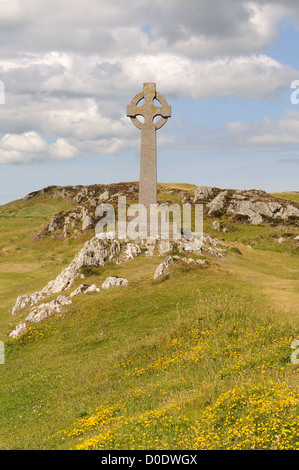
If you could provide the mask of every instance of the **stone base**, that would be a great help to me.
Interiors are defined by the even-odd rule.
[[[143,223],[138,223],[131,226],[127,223],[127,238],[137,239],[135,238],[144,239],[148,238],[157,239],[175,239],[180,238],[181,235],[180,230],[177,229],[177,224],[161,222],[157,223],[152,223],[152,224],[145,222],[141,222]]]

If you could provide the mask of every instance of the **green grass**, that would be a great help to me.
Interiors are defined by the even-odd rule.
[[[290,201],[292,201],[299,202],[299,192],[282,192],[280,193],[271,193],[271,195],[279,198],[286,199]]]
[[[60,201],[50,202],[51,207],[38,208],[38,201],[33,201],[30,210],[34,217],[25,217],[26,207],[19,207],[22,225],[18,225],[19,217],[3,217],[0,232],[0,295],[0,338],[5,341],[6,363],[0,366],[0,449],[162,449],[299,448],[298,428],[298,367],[290,362],[292,340],[299,339],[299,283],[298,256],[294,252],[291,239],[285,247],[278,244],[275,237],[281,233],[271,226],[252,226],[221,219],[232,228],[228,233],[216,233],[211,226],[213,219],[205,219],[205,231],[226,240],[232,248],[224,259],[207,257],[209,264],[203,268],[180,264],[172,266],[169,275],[153,282],[153,275],[162,258],[141,256],[119,266],[108,262],[105,268],[84,269],[85,282],[100,285],[108,275],[123,276],[129,280],[129,287],[73,297],[73,303],[57,315],[42,323],[30,326],[24,336],[14,340],[8,339],[8,332],[27,315],[28,309],[12,316],[10,312],[18,294],[39,290],[66,266],[90,234],[78,240],[54,240],[50,237],[33,242],[31,234],[51,214],[63,209]],[[83,281],[77,278],[73,289]]]

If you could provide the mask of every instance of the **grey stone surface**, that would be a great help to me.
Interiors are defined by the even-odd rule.
[[[127,107],[127,115],[135,126],[142,131],[141,136],[141,149],[140,172],[139,203],[144,205],[148,210],[151,204],[157,204],[157,170],[156,147],[156,130],[161,128],[166,122],[171,115],[171,109],[164,97],[157,92],[155,83],[144,83],[142,92],[138,93]],[[154,99],[158,100],[162,106],[155,106]],[[137,104],[144,98],[144,103],[141,107]],[[158,122],[154,122],[155,116],[161,116]],[[143,116],[144,122],[139,121],[138,116]]]
[[[220,231],[220,222],[218,220],[214,220],[216,221],[213,221],[212,226],[214,230],[219,231]]]
[[[108,289],[110,288],[122,286],[127,287],[128,285],[128,281],[124,278],[112,277],[108,277],[104,282],[102,285],[102,289]]]
[[[98,287],[94,284],[90,285],[84,292],[84,294],[89,293],[96,293],[100,292],[100,288]]]
[[[209,209],[208,215],[213,215],[224,209],[226,204],[227,191],[223,191],[217,195],[207,206]]]
[[[170,265],[174,263],[175,259],[171,256],[167,256],[165,260],[161,263],[159,265],[156,270],[153,278],[155,280],[167,273],[168,273],[169,267]]]
[[[193,204],[199,200],[200,201],[204,201],[208,200],[213,197],[213,196],[215,192],[215,188],[206,186],[198,186],[194,192]]]

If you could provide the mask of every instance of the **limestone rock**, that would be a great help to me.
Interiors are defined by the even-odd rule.
[[[100,288],[99,288],[94,284],[93,284],[87,288],[84,292],[84,294],[89,293],[96,293],[100,292]]]
[[[82,293],[86,290],[89,286],[85,284],[82,284],[72,292],[69,296],[70,297],[72,297]]]
[[[158,242],[158,250],[159,256],[165,255],[165,253],[168,253],[173,247],[173,242],[168,240],[162,240]]]
[[[212,226],[214,230],[219,231],[220,231],[220,222],[218,220],[214,220],[216,221],[213,221]]]
[[[115,240],[116,238],[116,232],[114,231],[109,231],[107,232],[101,232],[96,234],[96,237],[101,240]]]
[[[249,196],[246,199],[242,200],[236,198],[236,194],[234,194],[227,208],[227,212],[233,214],[246,216],[251,224],[261,224],[265,218],[275,218],[279,217],[285,219],[292,217],[299,217],[299,208],[287,203],[284,205],[279,202],[271,200],[270,196],[263,192],[264,200],[258,200],[254,197],[252,197],[253,191],[251,191]]]
[[[193,266],[202,265],[206,263],[204,260],[198,259],[200,260],[195,260],[192,258],[182,258],[182,261],[188,264],[195,265]]]
[[[155,246],[151,245],[150,244],[147,248],[147,252],[146,250],[145,254],[147,257],[152,257],[154,256]]]
[[[41,321],[45,319],[55,312],[57,313],[61,311],[62,306],[71,304],[72,302],[68,297],[64,296],[59,296],[54,300],[50,302],[41,304],[30,312],[26,319],[26,321],[36,323]]]
[[[18,336],[24,333],[28,322],[35,323],[39,322],[47,318],[53,314],[53,313],[57,313],[61,311],[61,307],[67,305],[71,304],[73,302],[67,297],[63,296],[59,296],[55,299],[47,303],[43,303],[37,307],[31,310],[26,318],[26,322],[20,322],[10,334],[9,336],[13,338]]]
[[[100,240],[96,237],[91,238],[93,239],[87,241],[84,246],[74,258],[68,267],[62,270],[55,280],[50,281],[41,291],[35,292],[32,294],[22,295],[18,297],[15,305],[12,310],[13,315],[19,310],[29,305],[33,305],[47,295],[69,289],[72,285],[74,280],[80,273],[81,268],[89,266],[95,267],[104,266],[105,262],[111,260],[116,254],[120,252],[120,245],[118,241],[110,242],[107,240]]]
[[[53,199],[67,198],[66,197],[68,196],[69,192],[70,191],[65,188],[62,188],[62,189],[55,191],[54,196],[53,194]]]
[[[86,208],[83,208],[82,211],[82,229],[83,231],[87,229],[88,228],[92,227],[94,224],[94,219],[93,217]]]
[[[153,278],[155,280],[160,277],[167,273],[168,273],[169,267],[169,266],[175,262],[174,257],[170,256],[167,256],[165,260],[158,266],[156,270]]]
[[[104,202],[109,200],[110,195],[108,190],[104,191],[99,197],[99,203]]]
[[[209,209],[208,215],[212,215],[222,211],[225,208],[227,199],[227,191],[221,191],[209,204],[208,202],[207,206]]]
[[[123,259],[124,257],[126,261],[132,259],[140,254],[141,252],[140,246],[136,243],[127,243],[123,255]]]
[[[182,253],[187,252],[192,252],[201,253],[203,248],[203,239],[196,237],[194,237],[189,239],[185,239],[183,238],[181,242],[179,247],[179,251]]]
[[[255,225],[259,224],[263,222],[263,216],[271,217],[273,213],[269,206],[266,202],[249,200],[239,201],[241,200],[232,200],[231,203],[227,209],[227,213],[228,212],[235,214],[247,216],[250,222]]]
[[[128,281],[124,278],[112,277],[108,277],[104,282],[102,285],[102,289],[108,289],[110,288],[122,286],[127,287],[128,285]]]
[[[195,203],[198,201],[206,201],[212,198],[217,190],[216,188],[205,186],[200,186],[195,189],[194,194],[193,203]]]
[[[12,338],[16,338],[17,336],[21,335],[25,332],[26,328],[26,323],[24,322],[20,322],[10,334],[9,336]]]

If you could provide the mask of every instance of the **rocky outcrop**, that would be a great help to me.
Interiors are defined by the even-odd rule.
[[[82,284],[76,288],[69,296],[70,298],[74,296],[78,295],[85,292],[88,288],[89,286],[85,284]]]
[[[84,294],[89,293],[96,293],[100,292],[100,288],[98,287],[94,284],[93,284],[87,288],[84,292]]]
[[[197,266],[206,264],[205,260],[200,259],[196,260],[195,260],[192,258],[182,258],[183,259],[181,260],[187,264],[195,266]]]
[[[219,231],[220,231],[220,222],[218,220],[214,220],[216,221],[213,221],[212,226],[214,230]]]
[[[53,199],[67,199],[69,203],[75,205],[70,211],[62,211],[54,215],[51,221],[34,235],[34,240],[42,239],[49,234],[54,238],[64,238],[76,235],[78,231],[83,231],[94,228],[98,219],[95,215],[95,211],[97,206],[102,203],[117,203],[118,196],[126,196],[132,198],[138,199],[138,184],[134,183],[117,183],[119,184],[103,185],[79,186],[71,186],[61,187],[53,186],[28,194],[23,200],[29,200],[44,194]]]
[[[185,258],[187,257],[182,258],[177,255],[173,256],[167,256],[163,262],[159,264],[154,274],[153,279],[155,280],[168,273],[169,271],[169,267],[176,262],[181,261],[189,265],[198,266],[206,264],[205,260],[200,259],[196,260],[192,258]]]
[[[208,214],[211,215],[220,215],[223,210],[225,209],[227,200],[227,191],[222,191],[209,203],[207,204],[208,210],[209,208]]]
[[[49,302],[40,304],[40,305],[30,310],[30,311],[26,318],[25,322],[20,322],[9,335],[12,339],[24,333],[29,322],[30,323],[37,323],[42,321],[46,319],[56,313],[61,313],[63,307],[72,304],[71,298],[77,295],[84,293],[96,293],[100,292],[100,288],[93,284],[89,286],[82,283],[78,288],[73,291],[69,296],[64,296],[60,295],[55,299]]]
[[[42,290],[31,294],[20,295],[17,299],[16,303],[12,310],[13,314],[25,307],[34,305],[47,295],[60,292],[69,289],[72,285],[75,278],[80,274],[80,270],[84,267],[91,266],[95,267],[104,266],[105,262],[112,260],[115,255],[120,252],[120,245],[118,241],[110,242],[106,240],[99,240],[96,236],[90,240],[86,242],[84,246],[74,258],[70,265],[66,268],[57,276],[55,280],[50,281]]]
[[[127,279],[119,277],[108,277],[104,282],[101,287],[103,288],[101,289],[109,289],[115,287],[123,286],[126,287],[128,286],[128,282]]]
[[[31,310],[26,318],[25,322],[20,322],[9,335],[12,339],[24,333],[26,329],[28,323],[37,323],[46,319],[55,313],[60,313],[63,306],[71,304],[72,302],[69,297],[64,296],[60,295],[55,299],[47,303],[43,303],[37,307]]]
[[[12,311],[13,315],[28,306],[32,307],[25,321],[21,321],[9,335],[13,338],[25,332],[28,323],[35,323],[46,319],[55,313],[60,313],[63,306],[71,305],[73,297],[82,294],[100,292],[100,288],[94,284],[81,284],[67,296],[60,294],[71,288],[75,279],[81,274],[81,268],[91,266],[95,267],[102,266],[109,261],[119,262],[119,255],[123,261],[128,261],[144,253],[145,256],[164,255],[175,249],[183,255],[194,253],[198,254],[207,253],[214,256],[224,256],[228,248],[224,242],[205,235],[201,240],[195,237],[188,239],[183,238],[177,241],[161,240],[139,240],[134,243],[128,242],[123,242],[123,251],[118,241],[104,240],[95,237],[85,243],[84,247],[80,250],[69,265],[53,280],[48,283],[42,290],[29,294],[19,295]],[[170,265],[179,260],[190,265],[205,265],[205,260],[195,260],[189,257],[181,257],[177,255],[169,255],[158,267],[154,275],[154,280],[167,272]],[[128,281],[124,278],[111,276],[107,278],[101,286],[103,290],[119,286],[128,286]],[[55,293],[59,294],[56,299],[36,305],[46,297]]]
[[[298,224],[299,216],[299,203],[277,198],[261,190],[239,190],[229,189],[223,190],[219,188],[207,186],[199,186],[195,189],[181,191],[176,189],[165,191],[165,197],[172,195],[171,199],[164,202],[169,204],[176,203],[203,204],[205,214],[212,217],[219,217],[225,214],[232,216],[245,223],[258,224],[268,221],[277,221],[281,219],[290,223]],[[69,204],[73,204],[73,208],[68,211],[60,212],[54,215],[51,221],[34,235],[34,241],[50,235],[54,238],[78,237],[79,232],[95,228],[99,219],[95,214],[97,206],[102,203],[117,205],[119,196],[126,196],[129,202],[138,201],[138,183],[120,183],[108,185],[74,186],[59,187],[53,186],[29,194],[23,200],[28,200],[45,194],[48,198],[59,199],[67,199]]]
[[[194,194],[193,201],[191,202],[195,203],[199,201],[207,201],[214,197],[217,192],[219,192],[219,189],[217,188],[205,186],[200,186],[195,189]]]
[[[176,258],[171,256],[167,256],[165,260],[161,263],[160,263],[155,272],[153,278],[155,280],[160,277],[168,273],[169,267],[170,265],[174,263]],[[179,258],[178,256],[177,258]]]
[[[89,228],[92,228],[95,224],[95,220],[94,213],[90,212],[90,210],[84,207],[81,212],[82,223],[82,227],[81,228],[83,231]]]
[[[122,257],[125,261],[127,261],[131,259],[133,259],[141,253],[140,245],[137,243],[129,243],[131,242],[127,243],[126,244]]]
[[[245,200],[236,200],[233,196],[226,211],[235,215],[239,215],[246,216],[251,224],[259,224],[263,222],[267,218],[278,218],[287,219],[292,217],[299,218],[299,209],[291,204],[282,204],[277,202],[269,201],[260,201],[253,198]]]
[[[276,198],[273,197],[263,191],[259,190],[240,191],[226,190],[227,191],[222,191],[210,202],[205,206],[207,207],[209,216],[220,216],[223,214],[230,214],[252,224],[260,224],[267,220],[279,219],[288,220],[299,220],[299,204],[294,202],[290,203],[289,201]]]
[[[26,328],[26,323],[24,322],[20,322],[9,335],[11,338],[15,338],[21,335],[25,332]]]
[[[61,307],[67,305],[71,304],[72,302],[68,297],[60,295],[56,299],[51,301],[47,303],[43,303],[34,309],[30,312],[26,319],[27,322],[36,323],[41,321],[45,319],[54,313],[57,313],[61,311]]]

